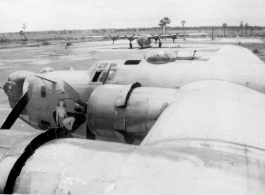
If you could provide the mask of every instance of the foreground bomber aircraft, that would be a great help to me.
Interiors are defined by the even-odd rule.
[[[36,134],[25,132],[5,130],[0,130],[0,193],[63,194],[258,194],[264,194],[265,157],[265,68],[264,63],[246,49],[235,46],[225,46],[209,61],[177,61],[177,56],[170,51],[153,53],[147,53],[144,60],[131,60],[101,61],[96,63],[87,71],[55,71],[49,68],[43,69],[39,74],[23,71],[15,72],[9,76],[9,81],[3,86],[13,109],[0,129],[9,128],[18,117],[36,128],[50,130]],[[131,143],[140,140],[140,146],[117,143],[71,138],[73,134],[90,138],[95,136],[106,137]]]
[[[253,76],[259,76],[258,69],[263,70],[264,65],[254,58],[250,58],[247,62],[251,68],[246,72],[237,73],[229,62],[225,61],[227,68],[226,80],[210,79],[204,79],[184,84],[178,89],[170,88],[138,87],[131,91],[127,101],[127,109],[131,102],[137,102],[136,106],[129,109],[136,109],[141,106],[145,111],[139,111],[135,117],[146,115],[156,115],[156,108],[147,112],[148,108],[158,104],[163,98],[167,97],[167,103],[160,107],[162,112],[147,135],[139,146],[118,143],[69,138],[69,132],[63,129],[51,129],[41,134],[36,134],[25,132],[5,130],[0,131],[0,153],[2,157],[0,163],[0,193],[33,194],[154,194],[197,194],[206,195],[221,194],[232,195],[236,194],[245,195],[263,195],[265,191],[264,181],[265,177],[265,98],[264,94],[250,88],[252,82],[255,83]],[[112,97],[116,90],[120,91],[115,103],[121,105],[123,101],[119,98],[125,91],[121,85],[100,85],[99,92],[106,90],[105,99],[109,102],[113,102]],[[249,83],[246,87],[239,82],[235,83],[231,82],[231,77],[236,77],[240,80],[238,75],[244,75],[252,80],[245,80]],[[96,108],[101,103],[106,106],[105,110],[100,110],[93,120],[97,121],[96,116],[101,116],[109,112],[110,108],[107,103],[91,101]],[[160,98],[153,96],[159,92]],[[210,75],[214,72],[204,70]],[[243,54],[247,54],[246,50],[241,50]],[[242,68],[246,65],[241,61]],[[224,73],[220,68],[220,75]],[[96,93],[90,96],[95,98]],[[230,70],[234,70],[232,75]]]
[[[195,33],[183,34],[179,33],[173,34],[172,35],[168,33],[169,34],[147,34],[135,35],[137,34],[129,35],[115,35],[117,36],[109,35],[109,36],[112,40],[114,45],[114,41],[121,39],[128,39],[130,43],[129,42],[129,47],[132,48],[132,41],[136,39],[139,46],[141,46],[141,48],[150,46],[152,44],[152,40],[154,39],[156,44],[158,40],[159,46],[160,48],[162,45],[161,39],[164,38],[171,38],[173,41],[174,44],[175,40],[176,39],[180,39],[180,38],[185,40],[186,37],[206,36],[208,34],[206,33]],[[88,38],[95,38],[102,37],[107,38],[109,37],[99,36],[85,36]]]
[[[142,141],[166,107],[175,101],[175,90],[194,82],[205,80],[218,80],[224,83],[228,82],[243,86],[265,94],[265,64],[248,50],[237,46],[225,46],[218,51],[214,57],[207,61],[185,61],[177,60],[177,55],[170,51],[152,51],[146,54],[144,60],[113,60],[96,62],[88,71],[55,71],[50,68],[44,68],[39,74],[26,71],[18,71],[10,74],[8,81],[3,87],[12,110],[2,125],[0,129],[9,129],[18,117],[33,127],[44,130],[63,127],[76,137],[95,139],[95,137],[130,143],[138,143]]]

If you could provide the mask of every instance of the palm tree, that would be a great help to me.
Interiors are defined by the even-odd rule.
[[[240,22],[241,34],[241,38],[243,34],[243,21]]]
[[[181,21],[181,23],[183,27],[183,34],[185,30],[184,27],[184,26],[186,22],[184,21],[185,20]]]
[[[222,27],[224,28],[224,38],[225,36],[225,32],[227,25],[226,23],[223,23]]]
[[[165,18],[161,19],[158,25],[162,27],[163,27],[163,34],[166,34],[166,25],[170,23],[172,21],[167,17],[163,17]]]

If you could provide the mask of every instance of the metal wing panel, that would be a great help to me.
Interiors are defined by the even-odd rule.
[[[205,140],[206,144],[208,140],[217,140],[251,146],[256,148],[265,149],[265,123],[264,119],[265,115],[265,99],[264,94],[258,92],[232,83],[217,81],[201,81],[187,85],[180,89],[180,91],[183,95],[174,103],[167,108],[161,115],[142,143],[141,146],[146,145],[156,147],[173,147],[179,143],[177,140],[193,139],[198,139]]]
[[[230,45],[225,45],[227,46],[223,46],[218,52],[216,52],[215,56],[208,61],[210,63],[226,63],[227,65],[232,64],[238,64],[242,66],[247,66],[251,67],[254,65],[252,64],[257,64],[264,65],[264,63],[255,55],[247,49],[242,47]]]
[[[141,147],[122,144],[75,139],[69,139],[65,140],[55,140],[39,148],[32,157],[28,160],[15,184],[14,193],[57,194],[168,194],[213,194],[217,195],[226,194],[240,194],[244,195],[249,194],[263,194],[265,189],[264,184],[264,157],[254,153],[247,161],[244,155],[230,154],[225,151],[208,148],[200,148],[196,150],[190,147],[186,151],[165,149],[166,148]]]

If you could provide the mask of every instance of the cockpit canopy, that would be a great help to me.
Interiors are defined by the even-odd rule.
[[[172,51],[151,51],[147,53],[144,57],[144,59],[148,62],[152,64],[163,64],[176,61],[177,59],[177,54]]]

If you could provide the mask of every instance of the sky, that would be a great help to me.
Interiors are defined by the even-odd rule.
[[[239,26],[240,21],[247,23],[251,26],[265,26],[265,0],[0,0],[0,32],[17,32],[21,30],[24,22],[27,26],[26,31],[68,30],[73,30],[109,28],[124,28],[153,27],[158,26],[159,21],[164,17],[169,17],[171,20],[170,27],[181,26],[181,21],[186,20],[185,26],[222,26],[223,23],[233,26]]]

